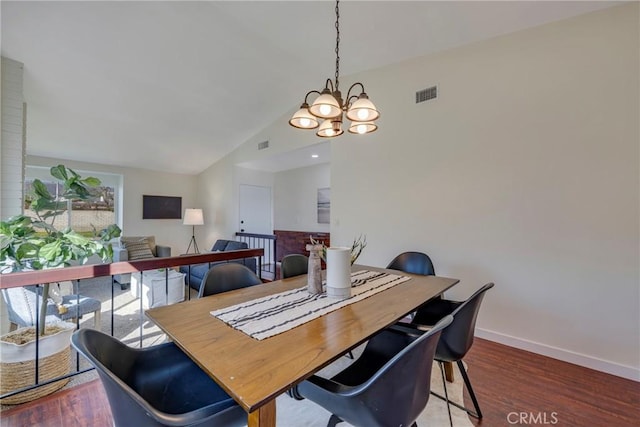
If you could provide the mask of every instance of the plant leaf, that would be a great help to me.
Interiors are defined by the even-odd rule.
[[[90,239],[74,231],[70,231],[64,234],[64,236],[74,245],[82,246],[87,245],[90,241]]]
[[[61,251],[61,245],[62,245],[60,241],[53,241],[55,242],[48,243],[42,246],[38,252],[38,257],[47,261],[52,262],[55,260]]]
[[[49,200],[53,200],[54,198],[50,193],[45,185],[39,179],[35,179],[32,184],[34,192],[35,192],[37,198],[39,198]]]
[[[87,186],[92,187],[96,187],[100,186],[101,182],[98,178],[92,177],[87,177],[87,178],[80,180]]]
[[[66,181],[68,178],[67,172],[67,168],[63,165],[56,165],[58,166],[51,167],[50,172],[51,175],[56,178],[62,181]]]

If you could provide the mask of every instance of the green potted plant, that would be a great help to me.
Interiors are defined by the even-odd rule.
[[[37,179],[33,183],[33,192],[28,197],[31,209],[35,214],[35,218],[24,215],[18,215],[0,222],[0,273],[4,274],[19,271],[37,270],[66,267],[73,261],[83,264],[93,255],[99,256],[103,262],[111,262],[113,255],[113,250],[109,241],[119,236],[121,231],[117,225],[113,224],[98,232],[94,231],[93,236],[86,236],[67,227],[61,230],[54,228],[55,217],[67,211],[69,201],[80,200],[91,200],[95,197],[93,189],[100,185],[100,180],[93,177],[83,178],[73,170],[61,164],[50,169],[51,175],[63,184],[63,191],[56,195],[51,194],[43,182]],[[10,343],[19,346],[9,351],[15,354],[38,335],[41,340],[47,336],[61,335],[66,342],[67,353],[69,345],[69,334],[60,334],[60,328],[50,327],[45,328],[47,304],[50,284],[43,284],[39,316],[39,331],[27,327],[23,334],[10,333],[5,337],[12,337]],[[8,340],[2,337],[3,345]],[[60,305],[58,310],[65,310]]]

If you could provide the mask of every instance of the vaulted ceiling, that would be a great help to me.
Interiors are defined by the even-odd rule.
[[[334,3],[325,1],[235,1],[113,2],[1,1],[1,55],[24,63],[24,96],[28,107],[27,130],[27,154],[190,174],[197,174],[284,114],[296,110],[307,90],[320,88],[334,74],[335,54]],[[552,1],[481,2],[351,1],[341,3],[341,76],[370,69],[614,5],[610,2]]]

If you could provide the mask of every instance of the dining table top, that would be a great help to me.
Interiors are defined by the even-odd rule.
[[[379,331],[395,323],[427,301],[439,295],[457,283],[457,279],[434,276],[425,276],[367,266],[355,265],[353,271],[363,269],[405,275],[411,279],[364,299],[336,310],[289,330],[263,340],[254,339],[213,316],[211,311],[270,295],[306,286],[307,276],[303,275],[197,299],[147,310],[146,314],[160,329],[249,413],[249,426],[275,425],[275,398],[365,341]],[[271,408],[262,414],[258,410],[262,408]]]

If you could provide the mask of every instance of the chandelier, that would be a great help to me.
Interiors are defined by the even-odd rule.
[[[347,92],[346,101],[343,100],[339,87],[339,45],[340,41],[339,18],[339,0],[338,0],[335,7],[336,19],[335,25],[336,31],[336,45],[335,49],[336,57],[335,84],[331,79],[327,79],[324,89],[320,92],[315,90],[308,91],[300,108],[288,122],[292,126],[301,129],[312,129],[319,128],[315,135],[325,138],[331,138],[343,134],[343,122],[344,114],[351,122],[348,128],[349,133],[363,134],[375,131],[379,127],[374,123],[380,114],[365,92],[363,84],[359,82],[354,83]],[[311,94],[319,95],[309,107],[308,99]],[[362,90],[359,96],[350,93],[357,87]],[[321,124],[319,119],[324,119]]]

